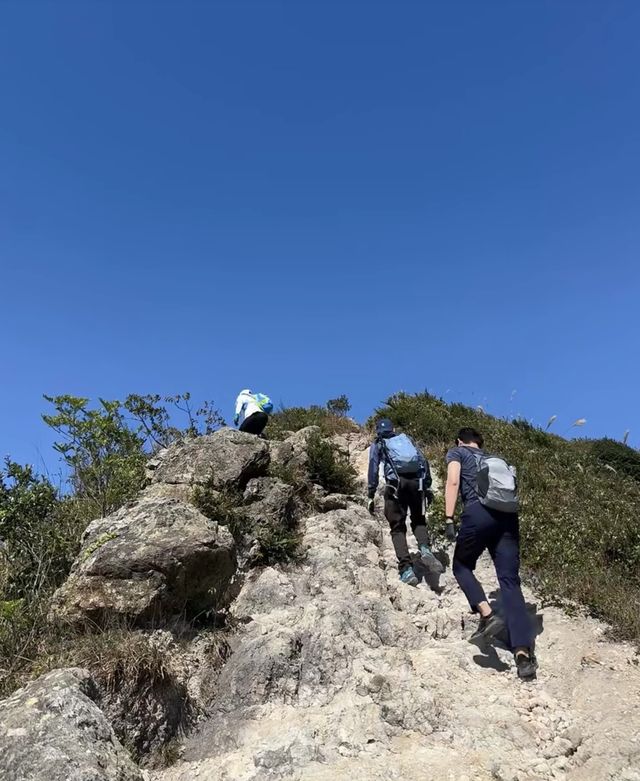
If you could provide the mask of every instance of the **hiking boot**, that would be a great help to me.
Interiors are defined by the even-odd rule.
[[[419,582],[412,567],[410,566],[400,573],[400,579],[402,583],[412,586],[417,586]]]
[[[529,651],[520,651],[516,653],[515,658],[518,678],[525,681],[528,680],[532,680],[536,678],[536,672],[538,665],[535,655]]]
[[[494,638],[504,630],[505,626],[504,621],[493,611],[488,617],[481,617],[477,628],[468,641],[474,644],[479,645]]]
[[[423,545],[420,549],[421,560],[425,568],[430,576],[439,576],[444,572],[444,568],[441,562],[439,561],[428,547]]]

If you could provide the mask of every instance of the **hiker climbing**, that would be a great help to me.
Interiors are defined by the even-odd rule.
[[[483,452],[483,436],[473,428],[463,428],[457,433],[456,446],[447,452],[447,478],[445,492],[446,536],[451,541],[456,540],[453,561],[453,573],[473,612],[480,613],[479,625],[469,640],[475,644],[481,644],[499,635],[505,626],[504,620],[493,611],[481,586],[474,574],[477,561],[486,549],[492,557],[501,591],[502,607],[519,678],[532,679],[536,674],[537,664],[533,651],[533,633],[521,588],[519,573],[519,530],[517,486],[514,468],[501,458]],[[454,516],[459,493],[463,503],[460,528],[456,537]]]
[[[432,480],[428,462],[410,438],[404,433],[396,434],[392,422],[388,419],[381,419],[376,426],[377,436],[369,451],[368,486],[368,510],[373,515],[375,508],[375,495],[379,480],[379,465],[383,462],[386,485],[384,492],[384,513],[390,527],[392,540],[398,562],[400,580],[405,584],[416,586],[419,581],[414,570],[407,543],[406,516],[409,511],[412,530],[418,544],[421,559],[429,575],[439,576],[443,571],[442,565],[431,551],[425,516],[425,503],[430,503],[434,497],[431,491]]]
[[[267,424],[269,415],[273,409],[273,405],[268,396],[260,393],[254,393],[249,389],[244,389],[239,394],[236,400],[234,420],[236,427],[242,417],[242,421],[239,426],[240,431],[261,436]]]

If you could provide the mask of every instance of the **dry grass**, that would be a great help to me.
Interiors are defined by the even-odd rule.
[[[344,415],[334,413],[323,407],[316,406],[308,407],[292,407],[284,408],[270,416],[268,426],[265,432],[269,439],[283,439],[287,433],[294,432],[309,426],[318,426],[324,436],[330,436],[357,431],[359,427],[352,420]]]

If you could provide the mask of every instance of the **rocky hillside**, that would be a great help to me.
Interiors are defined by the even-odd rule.
[[[346,451],[361,480],[365,474],[368,442],[361,431],[334,437],[331,447],[311,428],[271,443],[225,429],[163,450],[150,465],[150,484],[134,502],[88,527],[70,577],[54,597],[51,621],[68,621],[89,636],[115,623],[145,645],[144,664],[114,669],[106,684],[80,669],[50,672],[0,703],[0,766],[7,781],[46,779],[209,781],[442,778],[457,781],[554,779],[640,781],[640,666],[633,646],[607,642],[604,625],[580,615],[571,617],[525,593],[538,628],[539,680],[525,686],[516,680],[509,652],[498,645],[482,652],[467,642],[474,621],[447,568],[439,583],[422,581],[416,589],[399,583],[385,519],[370,516],[350,489],[350,473],[334,446]],[[480,575],[499,600],[489,562],[482,561]],[[152,766],[161,758],[174,764],[163,769]],[[127,751],[148,768],[142,771]]]

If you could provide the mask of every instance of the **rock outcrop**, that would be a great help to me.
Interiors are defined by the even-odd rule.
[[[205,611],[223,609],[234,592],[227,590],[237,568],[236,545],[229,530],[214,518],[207,518],[192,505],[194,487],[205,486],[214,498],[220,490],[242,491],[252,482],[247,494],[248,507],[246,515],[256,526],[280,523],[290,504],[292,487],[265,477],[271,458],[269,443],[252,435],[225,428],[206,436],[185,439],[159,452],[148,464],[150,484],[135,501],[110,516],[96,520],[87,529],[82,540],[82,547],[67,581],[54,595],[52,615],[75,624],[101,625],[120,618],[137,626],[162,626],[174,616],[189,617]]]
[[[154,483],[193,485],[206,483],[218,490],[231,487],[243,488],[251,478],[264,475],[269,465],[271,456],[268,442],[252,435],[228,428],[224,428],[213,433],[196,438],[189,438],[161,451],[149,462],[148,471]]]
[[[75,624],[102,625],[114,619],[122,619],[139,626],[160,625],[175,616],[190,615],[225,606],[227,589],[236,569],[235,542],[227,529],[208,519],[193,506],[178,499],[152,496],[143,497],[110,516],[94,521],[85,532],[80,553],[66,582],[55,594],[52,609],[55,616]]]
[[[39,678],[0,703],[0,777],[5,781],[100,781],[143,781],[143,776],[117,739],[109,723],[96,703],[99,699],[99,693],[94,681],[85,669],[59,669]]]
[[[310,437],[321,435],[321,429],[317,426],[308,426],[290,434],[287,438],[280,442],[274,442],[270,443],[274,461],[280,465],[289,468],[296,468],[304,470],[307,466],[308,462],[308,447]]]

